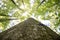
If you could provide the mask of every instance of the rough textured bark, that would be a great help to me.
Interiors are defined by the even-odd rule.
[[[53,31],[49,28],[43,24],[37,21],[32,18],[30,18],[24,21],[25,22],[20,23],[17,25],[16,25],[13,27],[1,33],[0,34],[0,40],[60,40],[60,36]]]

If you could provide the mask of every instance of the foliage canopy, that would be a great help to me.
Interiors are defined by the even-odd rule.
[[[11,19],[11,17],[15,17],[21,21],[23,21],[24,19],[31,17],[35,18],[35,19],[40,20],[40,19],[47,20],[51,21],[52,24],[52,23],[54,28],[57,28],[60,25],[60,0],[2,0],[0,1],[0,24],[2,27],[6,28],[7,24],[9,23],[9,21],[14,19]],[[3,24],[1,25],[1,24]],[[3,26],[2,25],[3,25]]]

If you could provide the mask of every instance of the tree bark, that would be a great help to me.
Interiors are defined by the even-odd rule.
[[[39,22],[32,18],[30,18],[26,20],[25,21],[20,23],[17,25],[16,25],[13,27],[1,33],[0,34],[0,40],[60,40],[60,36],[53,31],[45,25],[40,22]]]

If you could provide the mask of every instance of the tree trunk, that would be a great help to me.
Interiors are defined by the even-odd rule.
[[[22,22],[17,25],[16,25],[13,27],[1,33],[0,34],[0,40],[60,40],[60,36],[53,31],[45,25],[40,22],[37,21],[32,18],[30,18],[28,19],[23,22]]]

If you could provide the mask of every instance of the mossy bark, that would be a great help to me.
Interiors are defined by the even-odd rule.
[[[16,25],[13,27],[1,33],[0,34],[0,40],[60,40],[60,36],[53,31],[49,28],[43,24],[37,21],[32,18],[31,18],[27,19],[27,20],[23,22],[18,24],[19,25]]]

